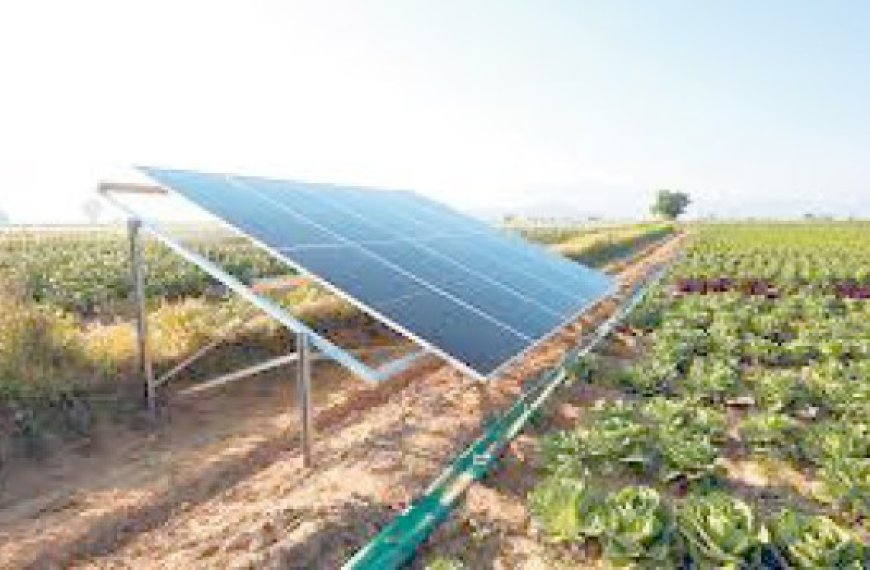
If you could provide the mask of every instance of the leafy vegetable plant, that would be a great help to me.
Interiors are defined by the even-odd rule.
[[[829,518],[824,516],[812,516],[786,509],[771,523],[771,531],[781,563],[786,567],[802,570],[826,569],[828,568],[861,570],[864,566],[864,548],[852,534]]]
[[[739,430],[741,439],[752,452],[767,455],[791,455],[795,453],[796,439],[800,429],[798,422],[789,416],[784,414],[769,412],[759,412],[747,416],[740,425]]]
[[[768,530],[756,517],[749,505],[738,499],[721,492],[705,495],[691,495],[682,502],[677,511],[677,519],[681,536],[688,554],[701,567],[731,568],[760,567],[761,546],[769,541]]]
[[[658,568],[669,558],[671,544],[674,537],[674,524],[658,492],[648,487],[631,486],[611,495],[604,502],[602,519],[604,531],[602,535],[603,554],[606,559],[615,564],[624,565],[636,563],[655,564]]]
[[[555,541],[572,541],[600,534],[602,529],[598,506],[599,502],[581,479],[552,476],[545,479],[534,488],[529,497],[529,503],[531,511],[547,535]]]
[[[870,458],[841,457],[827,461],[819,471],[820,485],[819,498],[853,517],[870,517]]]
[[[870,457],[870,425],[866,424],[828,420],[813,425],[808,428],[798,442],[798,448],[802,458],[817,465],[821,465],[828,461],[846,457]]]
[[[649,427],[638,418],[634,406],[621,401],[612,403],[598,402],[592,411],[586,425],[578,430],[580,441],[579,452],[581,458],[603,470],[611,470],[618,464],[631,466],[641,470],[651,462],[649,438],[650,434]]]
[[[735,395],[738,389],[739,379],[738,367],[736,362],[724,359],[708,359],[696,358],[693,362],[683,385],[685,391],[703,400],[715,402],[722,402],[729,396]]]

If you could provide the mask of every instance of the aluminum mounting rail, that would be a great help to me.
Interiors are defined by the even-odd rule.
[[[116,183],[100,183],[99,190],[102,196],[113,205],[138,222],[143,229],[176,254],[195,265],[260,310],[293,332],[304,334],[308,336],[312,345],[323,355],[338,363],[368,383],[379,383],[406,369],[411,363],[407,357],[400,358],[393,366],[387,365],[374,369],[362,362],[291,315],[282,307],[268,298],[256,293],[244,283],[204,256],[188,248],[173,237],[156,222],[142,215],[113,196],[112,192],[131,192],[139,194],[166,194],[163,188],[143,185]]]

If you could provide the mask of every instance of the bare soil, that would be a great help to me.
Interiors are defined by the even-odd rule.
[[[314,467],[304,470],[299,451],[293,370],[283,370],[170,405],[168,418],[127,428],[106,425],[85,445],[74,446],[39,463],[14,465],[0,496],[0,567],[199,568],[250,567],[301,568],[336,568],[419,493],[456,453],[473,440],[488,417],[506,407],[520,391],[523,379],[549,365],[616,307],[612,300],[601,305],[530,354],[499,381],[488,386],[476,383],[448,366],[430,361],[383,385],[368,387],[331,363],[317,363],[313,369],[316,438]],[[459,515],[447,522],[415,565],[421,565],[428,551],[447,552],[453,536],[464,549],[471,540],[494,547],[477,549],[473,567],[544,567],[547,558],[536,556],[541,547],[528,536],[528,517],[523,505],[535,455],[526,435],[513,442],[507,461],[516,463],[517,469],[503,469],[495,478],[517,478],[506,486],[474,485]],[[626,289],[680,249],[683,236],[649,247],[632,260],[610,267]],[[474,520],[485,517],[494,523],[474,528]],[[513,537],[509,543],[493,541],[495,535]]]

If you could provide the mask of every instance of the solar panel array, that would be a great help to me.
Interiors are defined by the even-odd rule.
[[[143,167],[144,173],[255,239],[289,263],[304,270],[342,292],[378,318],[485,377],[606,295],[612,287],[610,278],[443,206],[409,191],[388,191]]]

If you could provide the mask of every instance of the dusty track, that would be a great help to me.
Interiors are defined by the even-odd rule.
[[[89,454],[59,458],[28,475],[26,470],[14,477],[6,493],[21,493],[0,510],[0,567],[36,566],[149,567],[336,567],[400,509],[441,469],[447,460],[475,437],[484,418],[515,398],[523,378],[555,361],[583,330],[605,318],[615,305],[608,301],[530,355],[503,380],[488,387],[477,385],[446,366],[432,366],[376,388],[368,388],[332,365],[318,365],[314,371],[316,419],[316,466],[303,471],[296,444],[292,378],[267,378],[234,386],[225,393],[214,393],[195,402],[173,407],[172,420],[156,431],[104,434],[100,448]],[[626,288],[643,277],[651,265],[672,256],[680,246],[681,235],[648,248],[630,260],[610,267]]]

